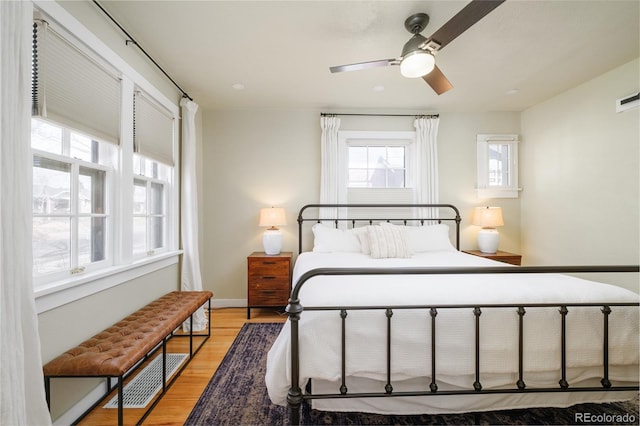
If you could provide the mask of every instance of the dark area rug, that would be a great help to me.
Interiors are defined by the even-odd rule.
[[[243,327],[185,423],[189,425],[286,425],[288,417],[287,408],[271,404],[264,382],[267,352],[284,324],[278,323],[247,323]],[[493,412],[443,415],[393,416],[358,413],[331,413],[312,410],[303,403],[301,423],[309,425],[468,425],[472,424],[499,425],[626,424],[638,424],[638,397],[630,401],[606,404],[581,404],[566,408],[549,408],[497,411]],[[590,421],[576,423],[576,413],[590,413]]]

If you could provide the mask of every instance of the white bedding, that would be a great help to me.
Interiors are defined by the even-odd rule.
[[[435,275],[321,276],[312,278],[301,288],[300,299],[303,306],[382,305],[439,305],[452,304],[527,303],[638,302],[638,295],[622,288],[559,274],[483,274],[479,275]],[[351,399],[313,401],[314,408],[348,411],[365,411],[385,413],[433,413],[520,407],[536,405],[569,405],[576,401],[577,396],[554,396],[550,399],[530,394],[517,396],[493,395],[477,405],[478,400],[465,397],[379,398],[362,401]],[[306,311],[300,315],[300,388],[311,378],[314,388],[337,393],[341,375],[340,313]],[[386,381],[386,317],[384,311],[349,311],[347,318],[347,382],[350,392],[361,386],[382,390]],[[392,382],[395,390],[429,386],[431,372],[431,318],[427,310],[397,310],[392,316]],[[471,309],[440,309],[437,316],[436,347],[438,389],[471,389],[475,376],[474,353],[475,318]],[[518,316],[515,309],[487,309],[481,313],[481,381],[483,388],[514,387],[518,370]],[[544,386],[557,387],[560,376],[560,315],[557,309],[528,308],[524,317],[525,379],[528,388]],[[602,378],[602,342],[603,316],[598,308],[570,307],[567,317],[567,379],[570,384]],[[321,267],[506,266],[500,263],[454,251],[416,253],[410,258],[375,259],[360,253],[303,253],[297,259],[293,275],[294,285],[304,272]],[[609,341],[610,379],[615,382],[638,381],[638,308],[611,308]],[[268,354],[266,383],[270,398],[274,404],[286,405],[286,396],[290,386],[290,331],[288,321]],[[601,400],[592,391],[586,400]],[[606,398],[620,398],[620,392],[614,392]]]

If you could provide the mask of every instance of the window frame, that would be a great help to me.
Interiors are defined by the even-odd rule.
[[[119,152],[112,181],[113,201],[112,210],[113,216],[112,265],[95,271],[89,271],[56,281],[46,282],[34,287],[34,293],[37,313],[41,313],[68,303],[179,263],[179,257],[182,252],[179,248],[179,204],[178,195],[180,168],[178,151],[179,123],[180,110],[177,101],[171,99],[151,83],[84,25],[57,3],[46,0],[34,0],[34,10],[42,14],[43,18],[51,20],[50,24],[59,26],[64,33],[72,36],[74,41],[81,40],[83,50],[90,55],[95,55],[120,73],[120,88],[121,92]],[[166,229],[166,251],[141,258],[134,258],[132,254],[131,241],[133,174],[133,95],[136,88],[143,90],[174,117],[173,136],[173,154],[175,161],[168,180],[166,207],[167,220]]]
[[[141,252],[135,252],[132,244],[132,258],[139,259],[157,254],[166,252],[168,250],[167,243],[167,230],[168,226],[167,203],[169,199],[168,188],[169,182],[155,178],[142,175],[135,175],[133,185],[135,188],[137,180],[145,183],[145,213],[139,213],[132,212],[132,219],[141,218],[145,218],[145,250]],[[154,213],[151,208],[153,196],[151,187],[154,185],[162,185],[162,214]],[[158,217],[162,218],[162,238],[163,242],[161,247],[153,247],[153,225],[150,220]]]
[[[339,203],[356,202],[395,202],[399,203],[412,202],[415,197],[417,178],[416,139],[416,131],[338,131],[338,183],[339,187],[338,196]],[[348,146],[403,146],[405,150],[405,187],[401,188],[355,187],[348,187],[348,172],[349,168],[348,159]],[[371,199],[379,201],[366,201]]]
[[[519,136],[516,134],[478,134],[476,139],[477,151],[477,196],[482,199],[497,198],[518,198],[520,190],[518,180],[518,165],[519,161],[518,156]],[[490,184],[490,146],[496,144],[509,146],[508,171],[508,183],[501,185],[494,185]]]
[[[52,273],[36,275],[34,269],[33,282],[36,289],[48,283],[67,279],[73,275],[100,270],[112,266],[113,262],[112,248],[113,244],[113,216],[112,212],[113,198],[113,169],[107,166],[96,163],[92,163],[76,158],[40,150],[32,149],[32,159],[38,157],[69,165],[70,169],[70,205],[68,214],[47,214],[33,213],[31,218],[42,217],[52,217],[69,218],[70,224],[70,253],[69,268]],[[87,264],[80,264],[78,252],[79,238],[78,232],[80,219],[87,217],[104,217],[106,233],[105,246],[105,259]],[[105,173],[104,203],[106,212],[101,214],[89,213],[80,213],[77,194],[81,168],[97,170]],[[68,136],[70,129],[64,129],[63,134]]]

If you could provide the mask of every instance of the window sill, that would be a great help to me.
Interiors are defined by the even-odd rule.
[[[179,250],[158,255],[151,258],[136,261],[130,264],[117,266],[63,280],[40,286],[34,290],[36,309],[38,314],[51,310],[63,305],[137,278],[177,263],[183,251]]]
[[[518,198],[519,194],[520,188],[501,189],[493,188],[477,188],[477,197],[481,199],[504,198]]]

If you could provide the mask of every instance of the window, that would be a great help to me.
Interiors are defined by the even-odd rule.
[[[95,140],[66,128],[37,119],[32,119],[33,177],[33,243],[34,277],[49,280],[63,277],[107,264],[111,258],[108,254],[111,215],[108,210],[109,200],[107,190],[113,169],[111,165],[115,146]]]
[[[406,160],[406,146],[368,146],[350,145],[348,148],[348,187],[353,188],[405,188]]]
[[[347,203],[412,203],[414,199],[415,184],[416,180],[414,174],[417,167],[415,156],[415,132],[409,131],[340,131],[338,135],[339,201]]]
[[[132,241],[134,257],[156,254],[166,248],[167,209],[166,205],[168,182],[170,167],[158,162],[150,160],[138,155],[134,155],[134,172],[133,207],[133,232]]]
[[[34,288],[37,310],[42,312],[169,266],[178,263],[178,170],[173,165],[177,151],[179,106],[157,89],[81,24],[65,14],[55,2],[37,2],[34,12],[35,33],[32,78],[33,220]]]
[[[477,135],[477,170],[478,198],[514,198],[518,197],[518,136],[516,135]]]

